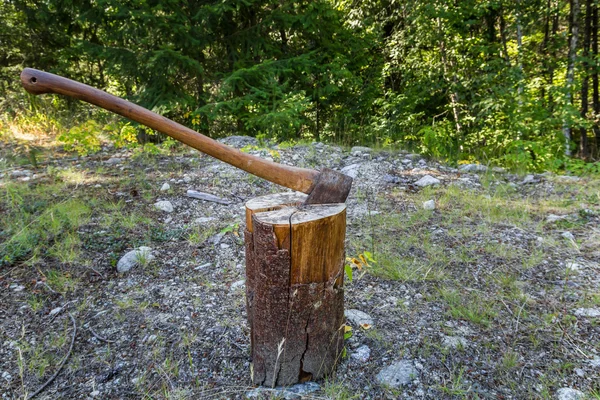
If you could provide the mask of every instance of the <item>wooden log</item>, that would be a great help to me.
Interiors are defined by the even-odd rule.
[[[254,384],[267,386],[288,385],[303,381],[320,379],[333,371],[343,349],[343,329],[344,319],[343,296],[344,248],[346,220],[346,204],[302,205],[306,195],[299,193],[285,193],[263,196],[246,202],[246,291],[248,320],[251,330],[251,347],[252,359],[251,376]]]

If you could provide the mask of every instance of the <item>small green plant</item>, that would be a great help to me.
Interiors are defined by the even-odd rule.
[[[73,127],[57,137],[59,141],[65,144],[65,148],[70,151],[75,151],[80,155],[84,156],[90,153],[97,152],[100,148],[101,143],[100,138],[101,128],[97,121],[91,119]]]

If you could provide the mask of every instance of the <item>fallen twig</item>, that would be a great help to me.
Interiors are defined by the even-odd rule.
[[[223,199],[213,195],[193,190],[187,190],[187,196],[189,197],[207,201],[228,205],[232,203],[229,200]]]
[[[88,326],[87,328],[94,337],[99,340],[103,342],[110,343],[115,343],[116,341],[114,340],[110,340],[101,336],[95,332],[92,328]]]
[[[71,354],[74,344],[77,332],[77,325],[75,320],[72,314],[68,312],[68,314],[71,319],[73,326],[73,332],[71,342],[67,353],[60,363],[56,372],[39,388],[33,393],[26,398],[29,400],[33,398],[39,394],[49,386],[61,372],[66,362]]]

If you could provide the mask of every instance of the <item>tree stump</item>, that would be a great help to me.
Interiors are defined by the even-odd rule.
[[[255,198],[246,203],[246,291],[248,322],[251,329],[251,352],[252,358],[251,377],[254,384],[267,386],[286,385],[324,377],[331,373],[342,354],[344,330],[343,282],[344,264],[344,246],[346,223],[346,204],[303,205],[306,195],[299,193],[281,193]]]

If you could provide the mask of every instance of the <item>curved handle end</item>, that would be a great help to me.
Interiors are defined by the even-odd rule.
[[[25,68],[22,72],[20,76],[21,82],[26,91],[30,93],[35,95],[52,92],[43,82],[43,76],[44,72],[35,69],[29,68]]]

